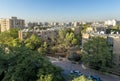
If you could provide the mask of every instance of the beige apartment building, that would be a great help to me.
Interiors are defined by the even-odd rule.
[[[25,26],[25,21],[22,19],[17,19],[17,17],[12,17],[10,18],[4,19],[0,19],[0,31],[3,32],[8,30],[12,28],[24,28]]]

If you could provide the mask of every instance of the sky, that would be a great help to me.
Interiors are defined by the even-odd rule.
[[[74,21],[100,21],[110,19],[115,19],[120,20],[120,0],[0,0],[0,18],[7,18],[13,16],[17,16],[18,18],[25,19],[27,21],[36,22],[40,21],[41,22],[45,22],[45,21],[49,22],[53,22],[55,21],[59,22]]]

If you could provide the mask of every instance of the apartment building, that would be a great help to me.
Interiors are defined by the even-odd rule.
[[[108,26],[113,26],[120,25],[120,21],[118,21],[114,19],[112,20],[108,20],[103,23]]]
[[[1,32],[7,31],[8,30],[12,28],[24,28],[25,26],[25,21],[22,19],[17,19],[17,17],[13,17],[5,19],[0,19],[0,28]]]
[[[79,26],[79,22],[73,22],[73,26],[75,27]]]
[[[59,24],[58,22],[52,22],[51,21],[50,26],[57,26],[58,28]]]
[[[32,29],[28,30],[30,29],[26,29],[20,30],[18,34],[19,34],[19,39],[22,40],[28,38],[33,34],[39,35],[37,36],[43,39],[41,40],[48,41],[49,38],[53,36],[56,37],[58,29],[57,28],[55,29],[56,28],[51,29],[41,30],[38,28],[34,28]],[[29,35],[29,36],[28,37],[28,35]]]
[[[39,25],[38,22],[29,22],[28,24],[27,22],[27,27],[33,27]]]

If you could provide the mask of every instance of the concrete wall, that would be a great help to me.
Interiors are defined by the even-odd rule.
[[[114,62],[115,64],[120,65],[120,38],[118,37],[114,38],[113,39],[113,50]]]

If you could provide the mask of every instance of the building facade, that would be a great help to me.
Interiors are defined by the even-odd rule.
[[[27,27],[33,27],[39,25],[38,22],[29,22],[28,24],[27,22]]]
[[[13,17],[5,19],[0,19],[0,28],[1,32],[7,31],[8,30],[12,28],[24,28],[25,26],[25,21],[22,19],[17,19],[17,17]]]
[[[113,26],[120,25],[120,21],[118,21],[114,19],[112,20],[108,20],[103,23],[108,26]]]

